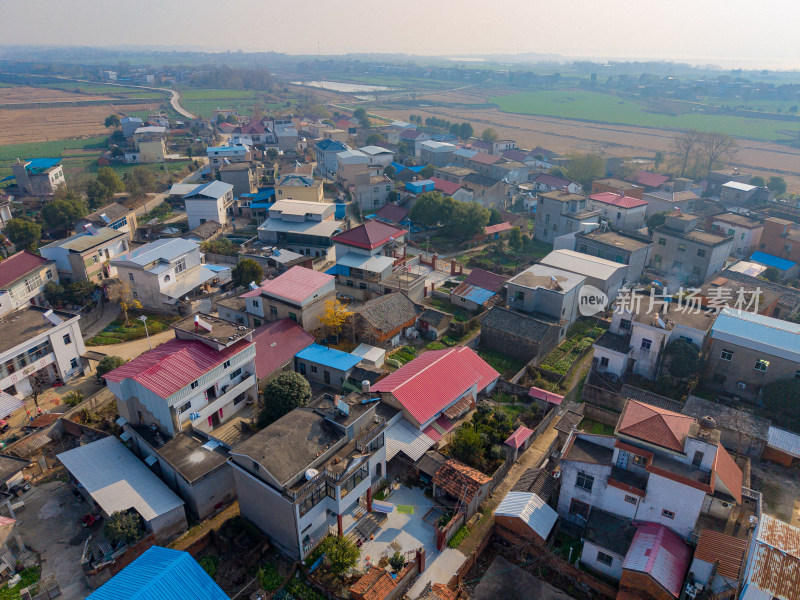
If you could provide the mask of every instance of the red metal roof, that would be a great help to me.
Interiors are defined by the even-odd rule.
[[[455,347],[447,349],[426,352],[372,386],[374,391],[390,393],[400,402],[419,423],[425,423],[459,398],[477,383],[477,392],[481,391],[498,378],[500,374],[468,347]]]
[[[373,220],[332,237],[332,240],[337,243],[368,249],[374,249],[388,242],[392,239],[406,234],[407,230],[398,228],[382,222]]]
[[[501,160],[501,157],[495,155],[485,154],[479,152],[470,158],[470,160],[477,163],[491,165],[489,164],[494,164]]]
[[[623,569],[646,573],[676,598],[680,596],[683,583],[691,558],[691,551],[684,541],[664,525],[649,522],[638,525],[636,533],[623,563]]]
[[[184,340],[175,338],[143,354],[103,376],[107,381],[120,382],[126,379],[132,379],[162,398],[166,399],[210,370],[250,346],[252,342],[243,339],[219,352],[199,340]]]
[[[241,295],[240,297],[256,297],[264,294],[276,296],[294,302],[301,303],[316,292],[322,287],[336,278],[332,275],[297,265],[272,280],[266,280],[260,284],[260,288]]]
[[[404,220],[408,217],[409,211],[404,208],[392,203],[386,203],[376,214],[376,216],[398,223]]]
[[[564,396],[559,395],[537,387],[531,387],[529,392],[529,396],[555,405],[559,405],[564,401]]]
[[[747,550],[747,540],[738,538],[705,528],[700,535],[695,553],[694,558],[712,564],[717,563],[717,572],[724,577],[735,580],[739,580]]]
[[[533,433],[534,431],[524,426],[520,426],[517,430],[512,433],[511,435],[504,443],[512,448],[519,449],[525,442]]]
[[[506,276],[496,274],[479,268],[475,268],[466,276],[465,283],[488,290],[496,293],[506,280]]]
[[[602,192],[589,196],[592,200],[621,208],[629,209],[647,205],[650,204],[646,201],[612,192]]]
[[[423,431],[424,434],[430,438],[434,443],[439,441],[445,434],[450,432],[456,424],[443,415],[440,415],[434,422]]]
[[[256,373],[259,380],[263,379],[281,368],[293,359],[294,355],[314,343],[315,338],[303,329],[300,325],[288,318],[264,324],[253,332],[253,341],[256,345]]]
[[[32,253],[27,250],[23,250],[13,255],[0,263],[0,289],[4,289],[4,286],[9,285],[35,269],[40,269],[50,261],[47,259]]]
[[[720,481],[733,498],[741,504],[742,498],[742,487],[743,475],[741,470],[734,460],[720,443],[717,450],[713,467],[714,478],[711,483],[713,491],[717,491],[717,485]]]
[[[618,425],[618,432],[677,452],[682,452],[684,447],[684,441],[691,425],[695,422],[694,418],[639,402],[634,400],[628,400]]]
[[[634,173],[626,179],[629,181],[648,187],[658,187],[670,180],[669,176],[642,170],[641,170]]]
[[[486,226],[484,231],[485,235],[491,235],[502,232],[510,230],[514,227],[509,223],[500,223],[498,224]]]
[[[439,178],[435,177],[431,177],[429,181],[433,181],[435,185],[435,189],[447,195],[451,195],[461,188],[461,184],[452,182]]]

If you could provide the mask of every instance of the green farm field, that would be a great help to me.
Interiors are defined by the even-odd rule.
[[[765,118],[751,118],[690,112],[674,115],[650,111],[646,103],[601,93],[582,91],[556,90],[544,90],[492,97],[491,99],[503,112],[554,117],[596,122],[674,130],[693,128],[705,131],[719,131],[738,137],[776,141],[788,138],[780,131],[800,129],[800,119],[796,122],[782,121]]]
[[[181,103],[188,111],[206,118],[212,117],[214,109],[236,108],[243,114],[247,114],[257,102],[265,110],[275,109],[287,107],[286,103],[274,103],[264,102],[267,92],[247,90],[215,89],[201,89],[187,88],[181,90]]]

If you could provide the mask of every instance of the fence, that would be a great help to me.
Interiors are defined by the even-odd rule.
[[[585,417],[606,425],[612,426],[616,426],[619,419],[620,413],[614,412],[601,407],[586,403],[581,404],[582,413]]]
[[[232,256],[228,255],[224,255],[212,253],[204,253],[205,257],[205,262],[215,264],[227,264],[236,265],[239,261],[240,256],[236,255]]]

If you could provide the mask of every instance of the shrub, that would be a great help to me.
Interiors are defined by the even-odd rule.
[[[336,575],[340,575],[352,568],[356,566],[360,554],[360,550],[356,544],[351,540],[345,537],[329,536],[322,543],[322,548],[330,565],[330,571]]]
[[[97,375],[101,376],[117,368],[126,362],[120,357],[111,355],[107,355],[101,359],[98,365],[97,370]]]
[[[404,568],[405,564],[405,560],[403,555],[398,551],[393,554],[389,559],[389,563],[394,573],[399,573]]]
[[[219,561],[219,559],[215,556],[208,556],[203,558],[198,561],[199,564],[213,580],[215,578]]]
[[[71,407],[77,406],[77,405],[84,400],[84,395],[82,391],[78,390],[74,390],[63,396],[62,400],[65,404]]]
[[[121,542],[129,544],[139,539],[143,530],[142,518],[134,511],[119,511],[112,514],[109,518],[104,527],[104,535],[114,544]]]
[[[259,570],[258,574],[259,580],[263,589],[269,592],[272,592],[278,589],[283,581],[283,577],[281,577],[276,566],[273,564],[268,562]]]
[[[448,542],[448,547],[455,549],[457,549],[462,542],[468,537],[469,531],[466,526],[461,526],[459,529]]]

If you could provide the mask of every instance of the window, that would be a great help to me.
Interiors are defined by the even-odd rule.
[[[580,470],[577,475],[575,487],[583,489],[591,492],[593,485],[594,477]]]
[[[698,249],[697,252],[697,256],[701,257],[705,257],[706,255],[706,250],[702,249]]]
[[[50,280],[53,278],[52,270],[48,269],[46,272],[46,277],[49,281]]]
[[[191,389],[195,389],[198,387],[199,383],[197,380],[193,382],[192,381],[190,388]]]
[[[347,280],[346,283],[347,286],[350,287],[354,287],[354,281],[352,280]]]
[[[616,218],[619,219],[621,218],[621,212],[617,212]]]
[[[186,270],[186,261],[185,259],[181,259],[176,262],[176,265],[175,270],[176,274]]]
[[[134,291],[132,294],[133,298],[137,300],[138,300],[139,297],[137,292]]]
[[[226,369],[230,367],[231,366],[231,362],[232,361],[228,360],[223,363],[223,368]]]
[[[699,266],[695,266],[694,268],[693,266],[692,273],[693,275],[698,276],[701,274],[701,269]]]
[[[608,357],[602,356],[600,362],[600,366],[604,368],[608,367],[609,363],[609,361]]]
[[[679,269],[682,267],[682,263],[679,261],[674,261],[673,264],[673,268],[675,269]]]
[[[359,284],[359,288],[363,290],[366,290],[367,288],[367,284],[364,282],[360,282]]]
[[[616,255],[615,260],[615,262],[622,264],[624,264],[624,257],[621,255]]]
[[[188,401],[183,404],[179,406],[176,410],[178,414],[181,414],[187,411],[191,408],[191,401]]]
[[[254,308],[259,308],[260,305],[259,300],[255,299],[257,300],[252,300],[252,304]]]
[[[658,244],[662,246],[666,246],[666,238],[662,238],[664,237],[658,239]]]
[[[647,465],[647,461],[646,457],[639,455],[633,455],[633,464],[636,466],[642,467],[646,467]]]
[[[692,466],[697,467],[698,467],[702,464],[704,456],[704,453],[701,451],[695,451],[692,462]]]
[[[569,514],[577,516],[585,520],[588,519],[590,509],[590,505],[575,499],[571,499],[571,505],[570,503]]]
[[[731,351],[727,349],[723,349],[721,352],[720,359],[724,361],[731,361],[734,354],[733,351]]]
[[[550,219],[550,215],[548,214],[546,215],[545,216],[545,223],[549,223]]]
[[[517,291],[515,295],[515,299],[521,301],[523,301],[525,297],[524,292],[518,291]]]
[[[662,509],[662,517],[664,517],[672,520],[675,516],[675,513],[666,509]]]
[[[242,368],[238,368],[230,374],[229,379],[230,380],[232,381],[242,373]]]
[[[259,327],[262,325],[262,321],[259,319],[253,319],[254,327]]]
[[[78,367],[78,362],[76,358],[72,358],[70,361],[70,365],[71,369],[77,369]]]
[[[641,349],[648,351],[651,349],[652,344],[652,340],[644,338],[643,338],[641,342]]]
[[[637,498],[634,496],[629,495],[625,495],[624,499],[626,503],[629,503],[635,505],[637,504]]]
[[[63,337],[63,341],[65,345],[69,345],[72,342],[70,334],[65,334]]]
[[[583,253],[587,253],[587,247],[585,244],[581,244],[579,247],[579,252]]]
[[[277,315],[278,313],[278,311],[277,306],[273,305],[270,305],[270,314],[273,315]]]
[[[311,372],[313,373],[317,373],[317,366],[313,365],[311,365]]]
[[[130,281],[134,281],[134,277],[133,273],[130,273],[128,274],[129,278]]]
[[[629,331],[631,328],[631,320],[627,319],[621,319],[620,321],[619,328],[622,330]]]
[[[295,313],[291,313],[291,311],[288,316],[289,316],[290,319],[296,322],[297,322],[297,316]]]
[[[598,551],[597,556],[597,561],[610,567],[613,563],[613,558],[612,556],[601,551]]]
[[[768,361],[761,359],[755,362],[754,369],[765,373],[767,370],[769,365],[769,361]]]
[[[655,254],[653,258],[654,263],[659,264],[659,266],[662,261],[662,259],[661,255],[657,254]]]
[[[166,274],[164,278],[164,282],[169,282],[171,279],[170,275]]]

